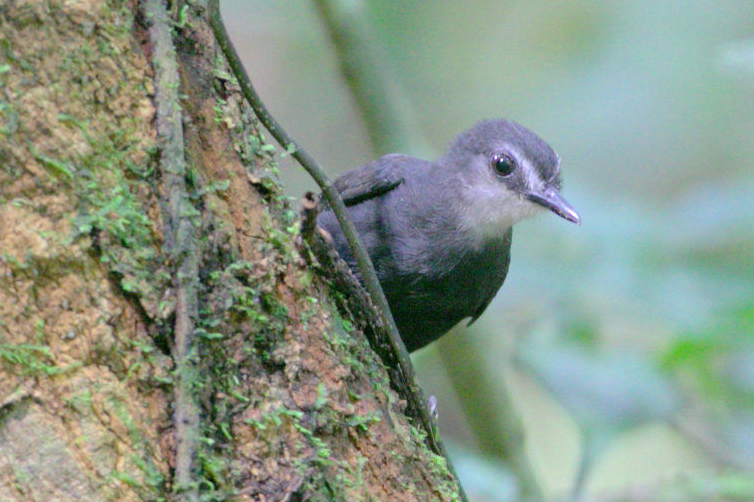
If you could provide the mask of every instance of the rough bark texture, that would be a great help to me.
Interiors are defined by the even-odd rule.
[[[286,204],[275,181],[272,158],[218,52],[199,6],[175,7],[171,41],[177,63],[180,85],[174,105],[181,118],[186,173],[180,176],[191,209],[176,213],[170,208],[171,174],[163,138],[157,132],[158,95],[154,44],[148,29],[155,22],[136,1],[70,0],[8,0],[0,5],[0,500],[96,501],[101,500],[166,500],[192,492],[208,500],[453,500],[457,493],[442,461],[427,451],[420,436],[402,414],[404,405],[390,389],[385,371],[363,338],[336,308],[329,282],[310,267],[297,246],[296,215]],[[176,385],[188,377],[188,396],[200,411],[199,440],[190,454],[192,484],[175,491],[176,453]],[[195,311],[188,314],[194,327],[184,367],[176,366],[174,336],[181,317],[181,266],[187,258],[199,260]],[[184,254],[169,252],[174,219],[185,218],[196,230]]]

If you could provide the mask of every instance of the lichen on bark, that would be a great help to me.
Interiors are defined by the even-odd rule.
[[[155,129],[155,75],[152,49],[138,2],[89,0],[16,2],[0,5],[0,399],[0,500],[163,500],[172,496],[175,451],[173,423],[175,370],[173,352],[175,264],[165,252],[165,213],[161,148]],[[313,270],[296,245],[296,216],[274,179],[270,151],[220,58],[199,4],[189,5],[173,28],[187,168],[185,182],[197,225],[199,301],[194,333],[198,342],[189,356],[198,371],[190,387],[202,416],[196,485],[204,498],[258,500],[299,496],[311,500],[453,500],[452,478],[412,429],[380,363],[359,331],[349,331],[348,312],[337,310],[328,281]]]

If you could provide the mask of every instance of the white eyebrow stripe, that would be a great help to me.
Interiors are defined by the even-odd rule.
[[[539,172],[531,162],[527,158],[523,153],[515,149],[514,153],[518,163],[520,164],[520,168],[524,170],[525,182],[528,189],[538,189],[543,187],[548,180],[544,180],[540,178]]]
[[[527,184],[530,189],[534,189],[541,188],[544,184],[544,180],[541,179],[537,170],[533,166],[529,165],[526,172],[527,174]]]

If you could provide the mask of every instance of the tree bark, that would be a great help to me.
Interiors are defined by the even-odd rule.
[[[71,0],[10,0],[0,4],[0,382],[0,500],[254,500],[454,500],[458,490],[444,463],[425,448],[422,437],[404,415],[405,403],[391,390],[386,371],[347,312],[338,308],[338,295],[298,238],[296,212],[287,205],[274,175],[274,159],[213,40],[203,3],[175,4],[169,13],[161,1]]]

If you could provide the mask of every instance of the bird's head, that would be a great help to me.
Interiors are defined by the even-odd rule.
[[[453,172],[453,190],[460,195],[457,202],[462,226],[481,235],[499,235],[517,222],[546,209],[571,222],[580,223],[580,216],[560,194],[560,159],[548,144],[531,131],[512,121],[499,119],[479,122],[456,139],[438,165]]]

